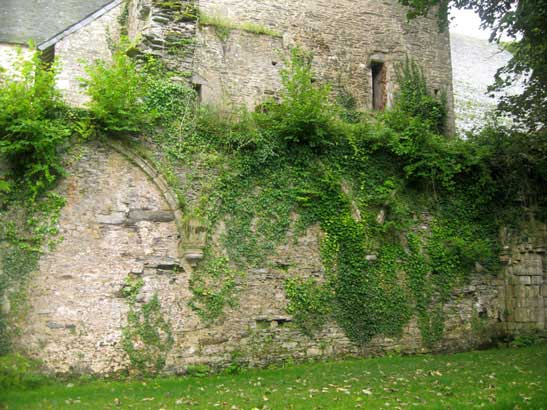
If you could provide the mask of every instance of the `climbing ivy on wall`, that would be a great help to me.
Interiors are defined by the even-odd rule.
[[[225,257],[215,257],[211,255],[206,255],[205,261],[198,271],[192,273],[189,284],[193,294],[191,299],[189,305],[199,316],[205,323],[213,323],[223,317],[225,307],[237,308],[239,306],[237,294],[237,286],[243,277],[243,273],[235,270],[230,266],[229,259]]]
[[[126,326],[122,330],[122,346],[128,357],[134,371],[144,375],[156,374],[164,368],[166,363],[166,356],[173,346],[172,328],[170,322],[165,319],[157,293],[145,302],[137,302],[137,297],[144,285],[143,279],[139,278],[128,277],[121,292],[128,302],[129,309]]]
[[[73,131],[89,138],[103,135],[135,143],[156,162],[176,191],[189,194],[180,202],[185,212],[202,218],[211,238],[205,259],[192,274],[190,284],[193,295],[190,305],[207,324],[221,319],[227,307],[236,307],[244,281],[240,272],[268,267],[286,276],[287,309],[304,332],[311,335],[334,319],[354,342],[364,344],[377,335],[399,335],[409,319],[416,316],[425,344],[432,345],[442,338],[444,307],[454,289],[465,283],[477,263],[489,272],[496,272],[497,232],[500,225],[514,220],[514,198],[533,198],[527,205],[545,209],[545,138],[492,128],[466,141],[441,136],[445,103],[430,95],[422,73],[410,60],[400,69],[401,92],[393,109],[372,115],[355,112],[351,104],[341,107],[331,101],[329,87],[314,84],[310,55],[296,49],[285,65],[281,101],[267,101],[255,112],[218,112],[206,107],[197,107],[195,93],[186,86],[172,83],[164,67],[145,64],[139,68],[119,49],[112,64],[96,63],[90,70],[90,113],[67,113],[74,122]],[[123,346],[134,367],[144,373],[160,371],[173,342],[169,322],[164,319],[157,295],[144,304],[135,300],[144,283],[135,278],[122,290],[129,303],[128,323],[123,332]],[[324,234],[320,251],[325,269],[324,278],[291,277],[291,267],[279,265],[273,257],[280,246],[302,234],[311,226],[319,226]],[[59,210],[62,202],[46,194],[50,174],[34,174],[26,164],[18,175],[34,183],[33,205],[48,197]],[[43,239],[54,232],[56,210],[51,218],[28,219],[29,229]],[[46,146],[54,154],[69,132],[61,126]],[[36,117],[53,125],[65,110],[47,110]],[[0,191],[10,193],[12,179],[0,185]],[[13,234],[8,224],[4,236],[9,240],[21,237]],[[28,251],[37,252],[43,242],[31,242]],[[511,154],[523,150],[525,157]],[[10,136],[4,143],[14,143]]]
[[[416,317],[426,345],[432,345],[442,338],[445,305],[454,289],[466,283],[477,262],[490,272],[496,272],[497,232],[505,204],[491,202],[500,188],[485,163],[483,146],[476,141],[450,140],[438,133],[442,128],[444,102],[431,97],[420,69],[409,60],[400,72],[412,77],[413,81],[401,81],[402,88],[396,107],[373,118],[361,115],[347,115],[348,108],[341,109],[329,101],[327,89],[313,83],[309,56],[296,50],[283,75],[284,87],[282,102],[267,101],[258,112],[219,113],[203,107],[196,109],[191,119],[183,124],[184,138],[170,130],[154,137],[172,168],[185,167],[185,180],[179,182],[185,189],[198,192],[185,206],[205,219],[210,233],[215,239],[211,247],[226,252],[222,268],[207,260],[197,268],[193,278],[194,300],[203,304],[192,306],[202,317],[206,305],[217,318],[229,303],[223,296],[228,290],[206,284],[206,277],[221,278],[228,269],[247,270],[268,267],[283,273],[288,267],[278,265],[272,257],[278,246],[314,225],[319,225],[324,233],[321,254],[327,272],[322,280],[287,276],[286,287],[289,312],[305,333],[314,334],[329,320],[336,320],[351,339],[361,344],[378,335],[398,335],[412,317]],[[234,295],[239,289],[237,283],[229,281],[229,294]],[[195,164],[191,170],[182,164]]]

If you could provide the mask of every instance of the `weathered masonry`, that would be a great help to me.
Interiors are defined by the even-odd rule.
[[[242,105],[252,109],[268,98],[275,96],[280,87],[280,71],[291,47],[298,46],[313,52],[313,63],[318,81],[331,83],[335,94],[344,99],[351,98],[358,109],[381,109],[392,103],[396,86],[396,65],[410,55],[422,66],[434,93],[447,92],[449,113],[448,128],[453,131],[452,75],[449,37],[448,32],[440,33],[435,17],[421,18],[408,23],[405,9],[395,0],[339,0],[334,4],[329,0],[305,0],[296,2],[291,0],[221,0],[179,1],[180,10],[167,7],[165,2],[149,0],[130,0],[129,5],[128,34],[134,39],[141,33],[143,39],[142,50],[162,57],[171,68],[191,76],[193,84],[200,91],[203,102],[230,107]],[[196,13],[196,19],[191,19],[192,13]]]
[[[264,265],[250,270],[237,285],[240,305],[227,308],[223,320],[211,324],[205,323],[188,304],[192,297],[190,282],[194,264],[200,260],[204,240],[200,225],[182,215],[175,197],[154,167],[134,152],[96,142],[84,145],[57,189],[67,200],[59,221],[63,240],[56,249],[43,256],[30,282],[27,317],[12,325],[18,328],[16,349],[41,360],[53,371],[103,374],[129,369],[136,354],[166,373],[182,373],[197,363],[221,367],[237,359],[255,366],[287,359],[328,358],[352,354],[413,353],[427,351],[415,318],[409,321],[399,338],[375,337],[365,347],[352,343],[337,324],[331,321],[313,338],[302,333],[288,313],[284,282],[291,277],[322,279],[326,273],[319,253],[323,234],[317,225],[302,233],[289,232],[287,242],[279,246]],[[434,92],[446,91],[452,114],[450,49],[448,35],[438,33],[436,20],[427,17],[407,23],[404,9],[394,0],[339,0],[335,2],[324,0],[214,0],[188,1],[134,0],[123,2],[63,0],[54,4],[79,13],[36,40],[46,56],[57,55],[62,65],[59,86],[69,102],[82,105],[86,101],[77,79],[83,72],[81,59],[110,58],[111,44],[123,27],[132,39],[140,39],[136,52],[152,54],[162,59],[179,80],[193,83],[203,102],[229,107],[244,105],[251,109],[278,93],[283,62],[292,46],[299,45],[313,52],[317,81],[330,83],[338,96],[352,97],[359,108],[380,110],[392,103],[395,90],[395,65],[410,54],[423,66]],[[546,330],[547,286],[546,226],[531,225],[526,235],[503,232],[502,272],[496,276],[474,269],[468,285],[455,290],[444,308],[444,338],[431,350],[457,350],[480,346],[500,334],[514,335],[531,330]],[[25,33],[24,38],[0,38],[0,63],[13,61],[13,45],[34,37],[34,33]],[[159,336],[151,345],[139,340],[139,327],[150,318]],[[61,9],[46,9],[48,15]]]
[[[299,235],[289,231],[286,243],[279,246],[264,265],[248,270],[237,286],[239,306],[225,309],[225,318],[212,324],[204,323],[189,305],[192,295],[190,283],[194,263],[199,259],[203,238],[198,227],[192,226],[177,209],[177,204],[161,177],[148,162],[127,149],[94,143],[84,146],[57,191],[68,200],[60,219],[61,235],[65,238],[55,249],[41,258],[38,271],[33,274],[28,290],[29,302],[27,315],[13,326],[18,327],[16,346],[19,351],[40,359],[53,371],[61,372],[105,374],[132,368],[131,357],[159,364],[158,370],[169,373],[183,373],[191,366],[203,364],[219,367],[229,365],[236,357],[243,363],[255,366],[283,360],[379,354],[390,352],[415,353],[430,351],[454,351],[478,347],[501,335],[514,335],[532,330],[545,330],[547,291],[547,257],[545,253],[547,230],[544,225],[531,225],[526,235],[503,231],[502,273],[493,275],[477,269],[470,273],[470,281],[466,286],[455,289],[444,309],[444,336],[433,348],[426,347],[416,319],[410,320],[399,338],[376,337],[363,346],[352,343],[335,322],[329,322],[314,336],[305,335],[286,311],[287,299],[284,286],[286,279],[295,277],[321,279],[326,274],[319,251],[323,233],[316,225]],[[159,336],[151,345],[139,340],[138,326],[143,326],[145,313]]]
[[[161,58],[171,70],[180,74],[175,78],[191,80],[204,103],[219,105],[229,109],[243,105],[252,110],[266,99],[275,96],[280,87],[280,71],[291,47],[299,46],[312,52],[317,80],[331,84],[335,95],[361,109],[382,109],[392,103],[396,86],[396,65],[408,56],[414,58],[424,69],[433,93],[446,92],[449,112],[448,129],[454,131],[451,58],[448,32],[439,33],[435,17],[421,18],[408,22],[405,16],[406,10],[395,0],[338,0],[334,6],[331,0],[306,0],[295,2],[291,0],[184,0],[172,1],[150,0],[104,1],[61,0],[36,11],[29,0],[21,0],[0,12],[0,66],[12,67],[16,47],[25,46],[32,39],[46,59],[56,57],[61,66],[58,85],[69,103],[81,106],[88,101],[78,79],[85,76],[84,63],[99,59],[110,59],[112,46],[119,38],[120,29],[124,29],[132,40],[139,41],[138,50]]]

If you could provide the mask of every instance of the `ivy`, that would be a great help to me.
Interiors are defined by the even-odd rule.
[[[242,277],[242,273],[230,268],[229,259],[225,257],[215,257],[208,255],[205,262],[197,271],[193,271],[190,280],[190,285],[193,295],[188,305],[194,310],[205,323],[211,323],[222,318],[226,306],[233,308],[238,307],[237,288],[238,284],[238,280]]]
[[[144,284],[143,279],[128,277],[121,292],[128,302],[129,308],[126,325],[122,330],[122,346],[128,357],[133,368],[141,374],[146,375],[156,374],[165,367],[166,354],[171,350],[174,342],[171,325],[169,321],[165,319],[158,296],[154,294],[148,302],[139,305],[136,299]]]
[[[331,321],[336,321],[356,344],[365,344],[377,336],[398,336],[412,317],[417,319],[424,345],[433,346],[443,338],[445,306],[454,290],[466,283],[477,262],[489,272],[497,271],[498,229],[500,220],[491,217],[492,200],[498,187],[493,186],[490,171],[481,160],[484,150],[475,143],[448,139],[438,134],[444,121],[443,101],[430,96],[421,70],[408,60],[401,70],[401,90],[398,102],[392,110],[378,115],[374,121],[352,112],[350,103],[341,110],[328,100],[328,89],[313,84],[310,55],[296,49],[283,75],[284,89],[281,102],[269,101],[256,113],[239,112],[233,115],[195,107],[190,98],[182,105],[185,121],[174,121],[153,137],[173,169],[180,169],[182,164],[194,163],[193,169],[185,168],[185,187],[199,190],[185,205],[204,220],[215,240],[191,278],[192,307],[207,324],[222,318],[226,307],[236,307],[239,288],[239,271],[266,268],[288,270],[270,258],[280,246],[312,225],[319,225],[324,234],[320,253],[326,272],[323,279],[290,277],[284,282],[289,312],[304,333],[311,335]],[[184,139],[177,134],[176,127],[184,133]]]
[[[319,283],[312,279],[303,279],[291,278],[285,281],[285,290],[287,298],[289,301],[287,308],[287,313],[291,314],[295,322],[306,334],[311,336],[322,328],[326,322],[326,318],[331,314],[331,303],[333,295],[327,285]]]

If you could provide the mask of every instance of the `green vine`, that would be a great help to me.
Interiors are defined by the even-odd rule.
[[[190,280],[190,288],[193,294],[191,299],[188,304],[199,316],[206,323],[211,323],[222,318],[226,306],[233,308],[238,307],[238,295],[237,290],[239,280],[243,274],[231,268],[229,262],[229,258],[208,256],[198,269],[193,271]]]
[[[166,355],[171,349],[174,342],[171,325],[164,317],[158,297],[155,293],[147,303],[137,304],[137,296],[144,285],[144,281],[140,278],[134,278],[128,277],[120,293],[128,300],[129,309],[127,320],[127,324],[122,330],[122,346],[128,357],[133,368],[141,374],[147,375],[159,373],[165,366]]]

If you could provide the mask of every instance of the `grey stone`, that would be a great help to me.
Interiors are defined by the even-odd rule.
[[[128,219],[128,223],[137,223],[141,221],[158,222],[170,222],[174,221],[174,215],[172,211],[154,210],[150,210],[134,209],[129,211],[127,221]]]
[[[65,327],[65,325],[60,323],[49,321],[46,324],[47,327],[51,329],[64,329]]]

